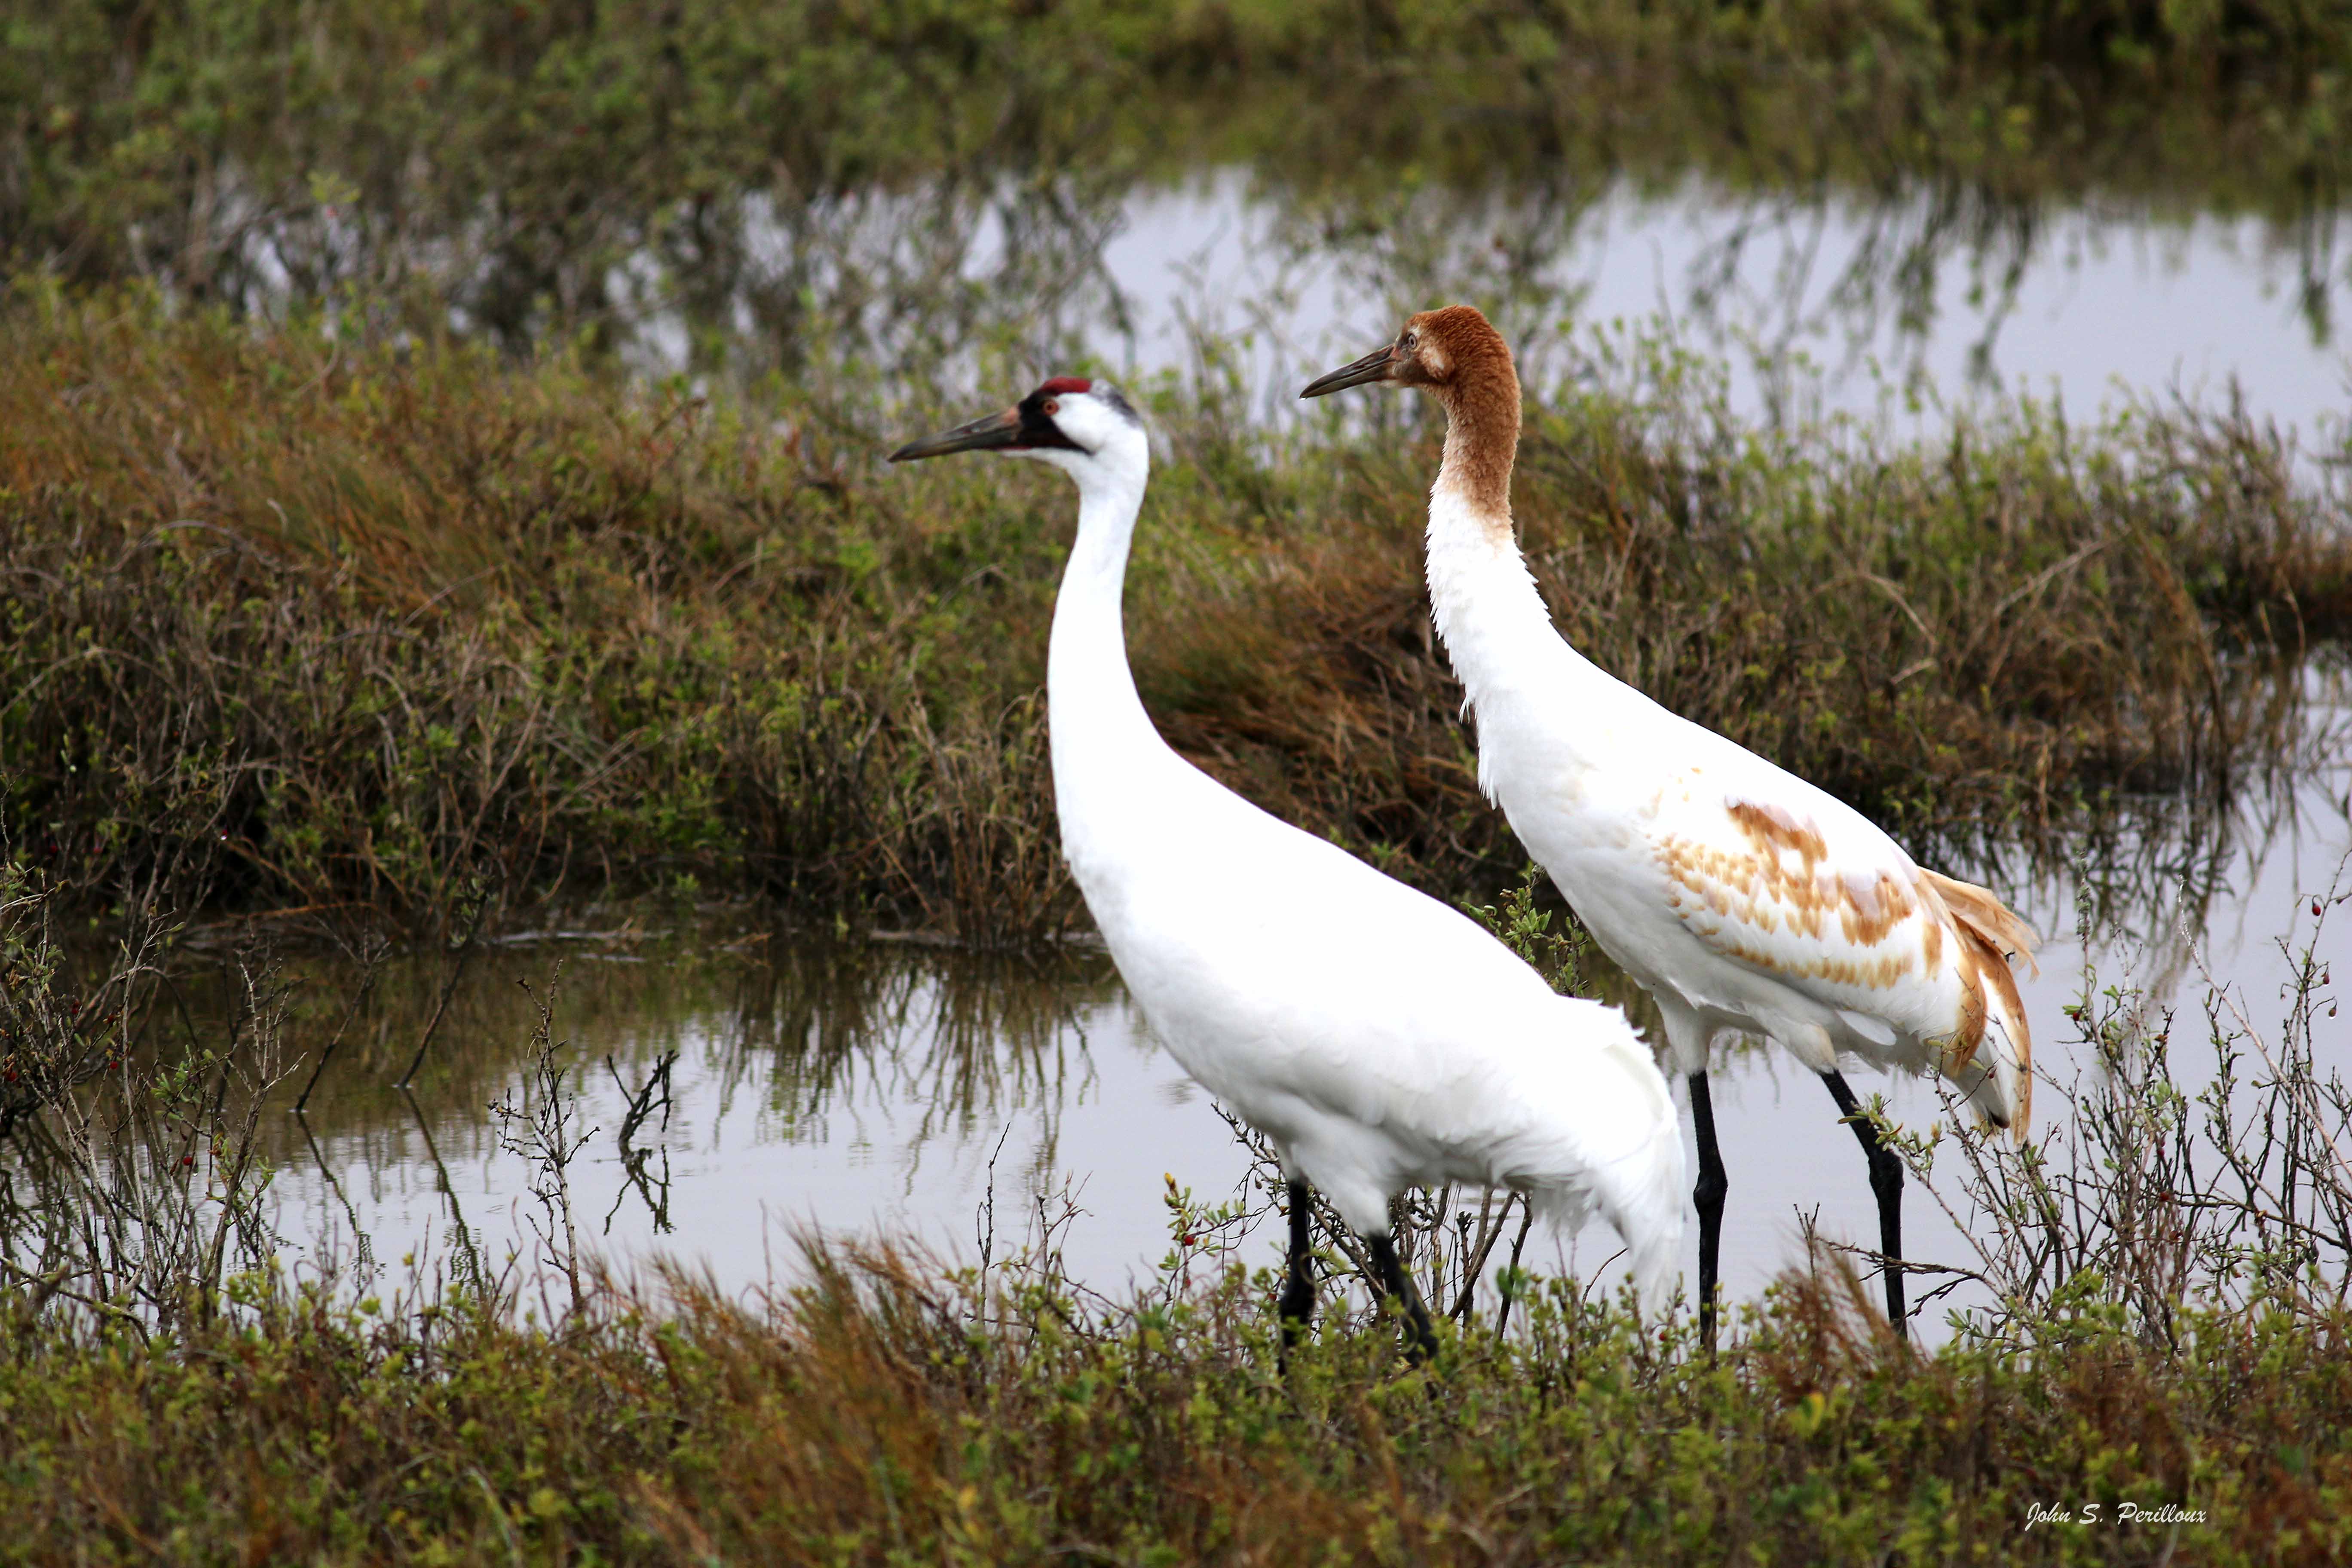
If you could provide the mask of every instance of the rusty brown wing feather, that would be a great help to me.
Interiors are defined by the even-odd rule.
[[[2033,954],[2040,942],[2034,931],[1987,889],[1922,868],[1918,874],[1935,889],[1957,920],[2000,955],[2013,954],[2024,960],[2031,973],[2040,973]]]

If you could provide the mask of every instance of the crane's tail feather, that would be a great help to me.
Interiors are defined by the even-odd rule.
[[[2032,1043],[2024,1009],[2011,966],[2011,954],[2024,962],[2031,973],[2039,973],[2033,954],[2039,940],[2032,929],[1986,889],[1923,868],[1920,874],[1948,911],[1968,954],[1984,1009],[1982,1029],[1955,1080],[1970,1089],[1969,1103],[1989,1121],[2022,1139],[2030,1127],[2032,1093]]]
[[[1673,1098],[1644,1044],[1612,1008],[1622,1037],[1607,1040],[1585,1068],[1587,1104],[1613,1104],[1622,1119],[1605,1152],[1591,1149],[1574,1177],[1538,1184],[1531,1194],[1538,1216],[1569,1234],[1591,1208],[1598,1207],[1624,1243],[1643,1313],[1652,1317],[1664,1312],[1679,1282],[1686,1180],[1679,1120]],[[1597,1079],[1603,1072],[1622,1078],[1622,1095],[1602,1091]]]

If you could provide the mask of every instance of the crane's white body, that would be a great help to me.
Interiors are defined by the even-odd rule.
[[[1845,804],[1719,735],[1678,716],[1585,659],[1557,630],[1517,548],[1508,514],[1480,507],[1454,479],[1453,442],[1433,494],[1427,536],[1427,575],[1436,626],[1475,717],[1481,784],[1607,953],[1657,1000],[1665,1026],[1668,1064],[1681,1075],[1704,1071],[1711,1044],[1727,1031],[1772,1039],[1818,1073],[1850,1057],[1882,1068],[1943,1072],[1993,1122],[2021,1126],[2028,1112],[2030,1046],[2001,943],[2021,947],[2031,938],[1987,893],[1920,868],[1890,837]]]
[[[1556,995],[1532,969],[1465,916],[1246,802],[1177,755],[1158,734],[1138,697],[1126,656],[1119,603],[1129,548],[1149,468],[1141,428],[1073,396],[1063,400],[1062,426],[1095,450],[1025,452],[1069,471],[1082,494],[1077,533],[1055,605],[1047,671],[1053,772],[1065,854],[1120,973],[1158,1037],[1191,1076],[1275,1142],[1288,1173],[1318,1185],[1349,1226],[1369,1236],[1387,1234],[1389,1196],[1412,1184],[1460,1183],[1527,1191],[1548,1218],[1571,1226],[1596,1205],[1628,1243],[1637,1285],[1653,1310],[1672,1293],[1682,1227],[1684,1161],[1671,1094],[1639,1037],[1616,1008]]]

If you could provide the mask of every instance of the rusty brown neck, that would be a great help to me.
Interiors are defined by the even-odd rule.
[[[1510,481],[1520,427],[1520,398],[1516,374],[1507,361],[1499,366],[1469,373],[1435,390],[1449,419],[1437,488],[1452,490],[1459,502],[1506,541],[1511,536]]]

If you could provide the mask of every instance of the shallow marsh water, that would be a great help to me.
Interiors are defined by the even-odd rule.
[[[793,1277],[797,1233],[897,1237],[964,1263],[979,1259],[987,1230],[1001,1260],[1066,1195],[1079,1210],[1059,1239],[1073,1275],[1114,1295],[1168,1254],[1167,1174],[1213,1202],[1244,1184],[1250,1162],[1211,1102],[1153,1041],[1102,952],[1082,945],[1020,959],[739,926],[685,911],[666,933],[584,918],[574,931],[510,933],[470,959],[412,1093],[392,1088],[446,982],[446,958],[414,954],[386,966],[303,1119],[288,1110],[309,1068],[289,1076],[266,1126],[278,1173],[271,1200],[289,1262],[336,1265],[359,1288],[412,1254],[428,1265],[499,1269],[532,1249],[529,1163],[501,1145],[488,1105],[517,1086],[536,1015],[525,984],[544,988],[561,961],[554,1026],[570,1046],[587,1144],[572,1172],[577,1219],[588,1247],[625,1269],[666,1254],[735,1289]],[[2062,1088],[2087,1068],[2067,1012],[2085,984],[2137,986],[2193,1025],[2207,990],[2200,964],[2236,992],[2255,1026],[2273,1029],[2312,921],[2310,903],[2336,887],[2352,839],[2345,802],[2352,773],[2337,766],[2195,843],[2167,833],[2116,848],[2082,901],[2067,869],[2005,884],[2047,939],[2040,975],[2022,985],[2045,1076],[2036,1115],[2063,1117]],[[1859,1153],[1811,1076],[1770,1052],[1745,1051],[1717,1078],[1717,1097],[1730,1184],[1724,1273],[1735,1299],[1749,1299],[1800,1258],[1801,1210],[1829,1237],[1869,1241],[1875,1221]],[[314,1047],[334,1029],[357,978],[347,964],[297,960],[294,1045]],[[1915,1187],[1906,1207],[1909,1253],[1924,1262],[1971,1263],[1965,1240]],[[634,1134],[644,1182],[633,1183],[620,1138],[629,1096],[673,1050],[669,1099]],[[1574,1243],[1536,1254],[1541,1268],[1612,1275],[1612,1236],[1597,1221]],[[1922,1127],[1939,1114],[1931,1086],[1858,1076],[1857,1088],[1885,1090],[1897,1121]],[[2182,1027],[2177,1069],[2191,1084],[2212,1071],[2200,1027]],[[2352,923],[2337,919],[2321,933],[2318,960],[2352,962]],[[1278,1259],[1280,1224],[1261,1224],[1241,1251],[1254,1264]],[[216,951],[190,957],[183,986],[201,1010]]]
[[[1255,417],[1279,421],[1296,411],[1299,384],[1390,336],[1404,313],[1465,296],[1497,314],[1537,380],[1591,374],[1605,334],[1642,331],[1729,371],[1732,408],[1750,419],[1843,415],[1907,436],[1933,430],[1972,402],[2021,394],[2062,404],[2077,419],[2145,397],[2220,406],[2239,396],[2252,413],[2323,442],[2352,409],[2352,351],[2333,324],[2335,256],[2352,252],[2352,224],[2331,213],[2291,233],[2259,218],[2078,200],[1969,234],[1926,192],[1878,202],[1747,195],[1693,179],[1660,190],[1621,177],[1581,204],[1514,191],[1476,200],[1449,194],[1406,204],[1375,234],[1341,222],[1309,226],[1236,169],[1128,196],[1103,226],[1097,256],[1100,303],[1079,334],[1085,348],[1122,374],[1145,377],[1198,372],[1200,341],[1244,345],[1232,365]],[[961,268],[984,287],[1011,268],[1013,223],[995,215],[976,225]]]
[[[861,404],[877,390],[922,398],[997,396],[1003,379],[1086,368],[1227,395],[1256,420],[1288,419],[1303,381],[1389,336],[1404,312],[1465,298],[1497,318],[1539,385],[1607,378],[1615,353],[1594,335],[1632,331],[1729,370],[1732,408],[1754,418],[1855,417],[1897,437],[1935,431],[1974,402],[2023,395],[2061,402],[2076,419],[2138,399],[2243,405],[2319,446],[2342,439],[2352,396],[2352,353],[2338,321],[2352,284],[2352,215],[2324,183],[2284,195],[2187,175],[2178,187],[1999,168],[1959,172],[1879,148],[1867,179],[1645,160],[1589,148],[1559,159],[1533,153],[1517,125],[1433,168],[1392,153],[1160,153],[1146,160],[956,164],[835,191],[755,188],[693,199],[691,222],[617,198],[604,232],[526,262],[471,225],[413,231],[391,214],[274,212],[257,195],[215,284],[246,310],[366,298],[370,286],[422,287],[454,330],[527,344],[588,318],[634,370],[755,385],[772,369]]]

